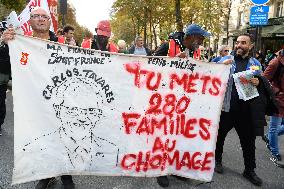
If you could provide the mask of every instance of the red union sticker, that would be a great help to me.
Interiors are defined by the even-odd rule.
[[[20,62],[22,65],[26,65],[28,62],[28,58],[29,54],[27,53],[22,52],[22,56],[20,60]]]

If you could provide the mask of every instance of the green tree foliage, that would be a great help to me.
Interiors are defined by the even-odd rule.
[[[212,33],[214,37],[218,37],[224,25],[226,25],[226,20],[228,12],[225,8],[228,7],[228,0],[134,0],[116,0],[112,7],[112,18],[111,22],[114,35],[115,35],[115,39],[124,39],[129,44],[132,42],[136,35],[140,35],[145,38],[146,44],[151,48],[155,48],[160,44],[157,44],[158,37],[165,39],[168,35],[170,33],[174,31],[179,31],[187,25],[193,23],[197,23]],[[178,16],[181,15],[181,18]]]
[[[15,10],[18,13],[23,10],[26,4],[26,0],[0,0],[0,3],[4,5],[7,9]]]

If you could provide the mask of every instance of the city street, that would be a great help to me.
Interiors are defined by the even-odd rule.
[[[224,148],[223,163],[225,168],[223,176],[215,173],[211,183],[203,183],[199,181],[188,180],[187,182],[177,180],[173,177],[170,177],[170,185],[169,189],[181,189],[198,188],[205,189],[209,188],[216,189],[235,189],[258,188],[253,186],[250,182],[243,178],[242,173],[244,168],[241,147],[236,133],[233,129],[227,137]],[[0,136],[0,189],[31,189],[35,187],[36,182],[31,182],[23,184],[12,186],[11,185],[13,166],[13,147],[14,143],[13,141],[14,137],[13,116],[13,108],[11,92],[7,92],[7,114],[5,122],[3,126],[3,136]],[[152,189],[161,188],[157,183],[155,178],[114,177],[83,176],[74,176],[74,180],[77,189]],[[269,189],[284,189],[284,169],[275,166],[269,159],[269,153],[261,137],[257,137],[256,144],[256,153],[257,167],[256,172],[263,180],[263,186],[260,188]],[[55,189],[61,189],[61,182],[59,177],[57,180],[50,188]],[[279,142],[282,155],[284,158],[284,137],[282,137]]]

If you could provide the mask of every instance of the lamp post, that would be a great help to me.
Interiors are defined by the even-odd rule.
[[[62,16],[62,27],[64,27],[66,23],[65,22],[65,17],[67,13],[67,0],[59,0],[59,9],[60,13]]]

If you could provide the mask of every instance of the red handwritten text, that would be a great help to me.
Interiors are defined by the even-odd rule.
[[[200,92],[197,90],[201,90],[196,87],[201,81],[202,86],[201,91],[202,94],[207,94],[207,92],[213,96],[218,96],[220,93],[220,88],[222,84],[221,80],[219,78],[208,76],[210,75],[204,75],[200,76],[199,73],[194,73],[190,74],[184,74],[180,77],[176,74],[171,74],[170,79],[170,83],[169,85],[170,89],[174,90],[177,85],[182,87],[186,93],[193,93]]]

